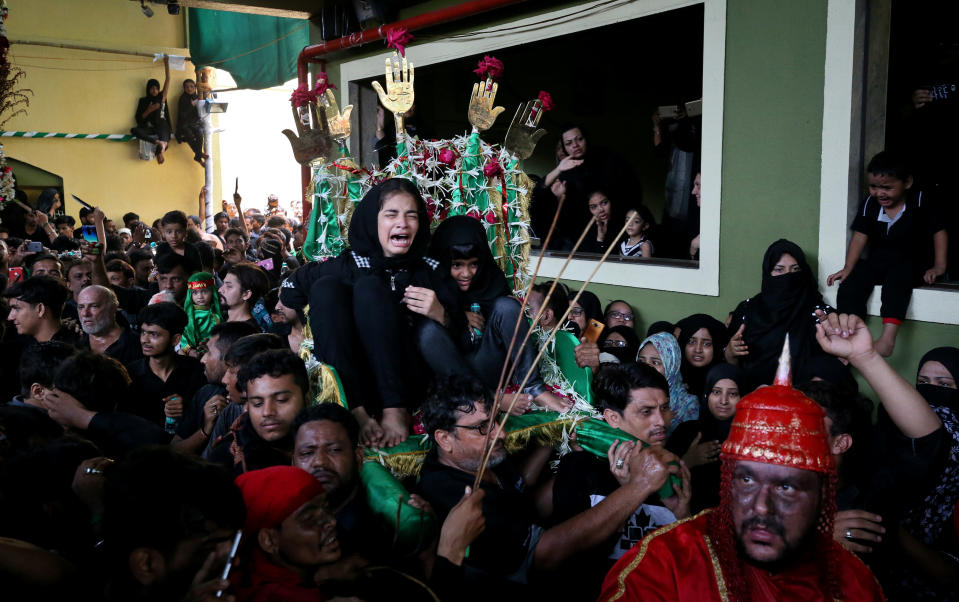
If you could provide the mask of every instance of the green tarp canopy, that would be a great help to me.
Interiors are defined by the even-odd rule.
[[[306,20],[254,15],[232,12],[189,8],[188,12],[189,26],[189,47],[193,64],[198,68],[209,66],[228,71],[240,89],[263,89],[282,84],[296,77],[296,65],[298,53],[309,43],[309,28]]]

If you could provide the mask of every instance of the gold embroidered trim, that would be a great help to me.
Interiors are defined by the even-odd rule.
[[[644,557],[650,542],[657,537],[666,533],[684,523],[695,519],[712,510],[705,510],[698,515],[679,520],[669,525],[664,526],[644,537],[639,551],[636,556],[621,572],[617,578],[617,591],[615,595],[609,599],[609,602],[614,602],[623,596],[626,588],[625,581],[629,574],[635,570]]]
[[[718,591],[720,598],[723,602],[728,602],[728,592],[727,588],[718,557],[713,547],[711,540],[708,535],[704,535],[703,538],[705,542],[712,565],[715,578],[717,583]]]

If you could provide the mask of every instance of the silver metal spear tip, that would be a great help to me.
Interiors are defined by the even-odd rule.
[[[792,385],[791,370],[791,361],[789,339],[788,333],[785,338],[783,349],[781,353],[775,379],[773,384],[776,385],[789,387]]]

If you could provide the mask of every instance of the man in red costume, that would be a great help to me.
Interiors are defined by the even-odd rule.
[[[236,482],[242,492],[247,511],[244,536],[250,540],[246,547],[252,555],[242,567],[247,574],[237,589],[237,599],[241,601],[252,600],[258,602],[282,601],[287,602],[309,601],[314,602],[325,599],[314,580],[314,575],[319,567],[340,559],[340,549],[336,534],[336,520],[327,512],[323,486],[311,474],[293,466],[274,466],[268,468],[247,472],[237,477]]]
[[[787,343],[774,386],[760,388],[740,401],[730,434],[722,447],[721,506],[662,528],[646,537],[619,560],[606,577],[600,601],[657,600],[811,601],[840,599],[845,601],[884,600],[880,587],[866,565],[832,539],[835,504],[836,471],[821,407],[791,387]],[[835,336],[844,336],[838,316],[832,315],[828,326],[837,328]]]

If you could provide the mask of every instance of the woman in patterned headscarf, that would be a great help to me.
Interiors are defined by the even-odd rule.
[[[670,434],[681,423],[690,420],[696,420],[699,416],[699,401],[697,397],[686,390],[680,371],[682,356],[678,342],[672,334],[661,332],[648,337],[641,342],[637,358],[638,362],[647,363],[665,376],[669,385],[670,395],[671,422],[668,430]]]

